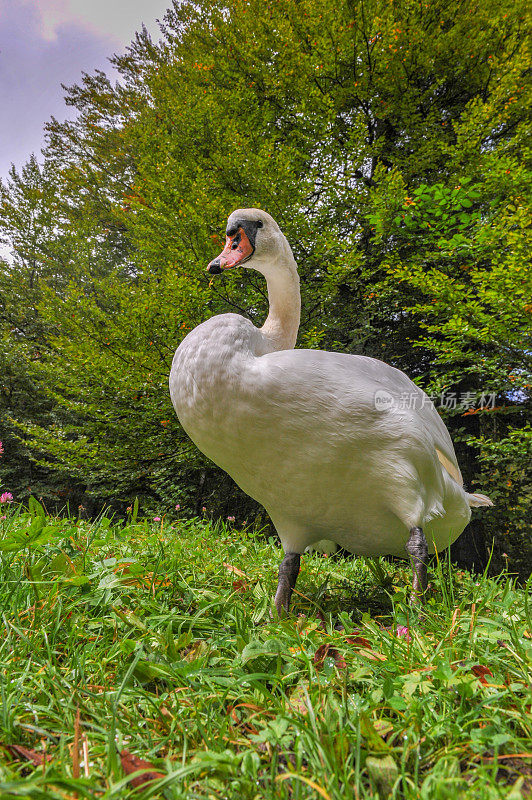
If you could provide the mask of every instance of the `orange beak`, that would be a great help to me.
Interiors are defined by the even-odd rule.
[[[209,263],[207,270],[210,274],[219,274],[224,270],[237,266],[247,260],[253,255],[254,249],[242,227],[240,227],[234,236],[226,236],[226,241],[225,246],[222,252],[219,256]]]

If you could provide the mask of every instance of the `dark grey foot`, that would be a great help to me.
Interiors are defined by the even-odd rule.
[[[278,585],[274,601],[279,617],[283,608],[288,614],[291,597],[300,569],[300,554],[296,553],[287,553],[284,557],[279,568]]]
[[[410,531],[410,536],[405,546],[405,548],[410,557],[413,569],[413,588],[412,599],[416,600],[426,591],[427,585],[428,545],[423,530],[419,527],[413,527]]]

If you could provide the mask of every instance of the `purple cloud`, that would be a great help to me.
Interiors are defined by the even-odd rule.
[[[116,39],[90,31],[81,24],[72,23],[56,26],[56,39],[44,39],[38,10],[31,4],[0,1],[0,177],[5,178],[13,161],[19,169],[34,151],[40,161],[40,150],[43,145],[43,125],[53,115],[62,120],[75,113],[64,104],[62,84],[71,85],[80,81],[82,71],[92,72],[97,68],[111,72],[108,58],[117,48]]]

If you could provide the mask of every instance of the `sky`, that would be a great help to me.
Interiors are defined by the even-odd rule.
[[[0,0],[0,178],[6,179],[12,161],[18,169],[27,161],[33,151],[40,161],[40,150],[44,142],[43,127],[52,115],[61,120],[75,113],[64,104],[62,83],[68,86],[80,82],[82,71],[93,72],[96,68],[112,73],[108,59],[112,53],[122,53],[144,23],[154,39],[160,38],[156,19],[161,19],[172,0]]]

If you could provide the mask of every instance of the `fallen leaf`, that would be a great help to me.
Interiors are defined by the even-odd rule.
[[[371,642],[366,638],[358,635],[354,637],[350,636],[346,637],[346,642],[355,646],[360,647],[371,648]]]
[[[320,645],[316,651],[313,659],[313,663],[317,666],[321,666],[323,664],[324,660],[328,654],[330,648],[330,644],[327,643]]]
[[[15,760],[29,761],[33,763],[34,766],[40,766],[46,761],[51,761],[51,755],[44,754],[20,745],[12,744],[2,744],[3,748],[8,751]]]
[[[127,750],[121,750],[120,757],[122,767],[126,775],[130,775],[140,770],[146,770],[141,774],[139,774],[132,778],[130,782],[132,786],[137,788],[149,782],[166,777],[163,773],[157,771],[151,763],[132,754]]]
[[[343,657],[338,651],[334,650],[334,652],[335,664],[338,669],[343,669],[347,667],[346,661]]]
[[[319,667],[323,665],[325,658],[330,657],[334,659],[336,667],[340,669],[347,667],[345,660],[338,650],[329,643],[324,643],[318,647],[314,656],[313,663]]]
[[[487,685],[488,682],[484,676],[488,675],[493,678],[493,674],[490,669],[484,666],[480,665],[475,665],[471,667],[471,671],[479,680],[483,685]]]

